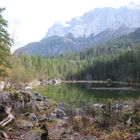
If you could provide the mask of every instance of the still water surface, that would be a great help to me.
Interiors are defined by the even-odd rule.
[[[140,100],[140,91],[128,91],[120,90],[115,91],[101,90],[95,90],[90,88],[95,87],[99,86],[99,85],[83,83],[77,83],[71,84],[67,83],[63,83],[59,85],[48,85],[40,87],[37,89],[35,89],[35,91],[41,93],[46,96],[50,99],[56,102],[62,102],[70,104],[78,104],[76,105],[91,103],[100,103],[109,99],[118,100],[134,100],[139,98]]]

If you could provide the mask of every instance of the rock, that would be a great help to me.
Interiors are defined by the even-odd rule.
[[[37,131],[35,130],[31,130],[33,131],[29,131],[24,134],[23,139],[26,140],[49,140],[48,135],[48,134],[41,130]]]
[[[139,132],[136,136],[135,140],[140,140],[140,134]]]
[[[32,123],[36,123],[38,121],[37,116],[33,113],[31,113],[28,118],[30,122],[31,121]]]
[[[41,140],[41,134],[36,132],[30,131],[31,132],[26,132],[23,137],[23,140]]]
[[[7,102],[11,102],[11,93],[8,92],[4,92],[0,94],[0,103]]]
[[[49,118],[55,119],[57,116],[55,113],[51,113]]]
[[[48,84],[48,80],[42,79],[40,81],[40,85],[44,85]]]
[[[57,125],[59,128],[64,126],[66,123],[67,122],[62,119],[57,119]]]
[[[63,103],[59,103],[57,106],[57,108],[62,109],[60,110],[65,110],[66,109],[66,105]]]
[[[96,137],[92,136],[86,136],[82,138],[80,139],[82,140],[98,140]]]
[[[32,128],[33,127],[33,123],[31,121],[23,120],[16,120],[17,122],[17,126],[20,128],[26,129],[27,128]]]
[[[26,90],[32,90],[33,88],[34,87],[28,85],[23,88]]]
[[[42,96],[38,93],[34,93],[33,92],[32,97],[35,101],[44,101],[46,97]]]
[[[47,82],[52,85],[56,85],[61,83],[61,80],[59,79],[51,79]]]
[[[44,114],[38,117],[39,122],[40,121],[44,121],[48,119],[46,115],[47,114]]]
[[[80,136],[81,135],[77,132],[74,132],[73,135],[74,139]]]
[[[53,113],[56,114],[56,117],[61,118],[61,119],[66,116],[65,112],[62,110],[58,108],[56,108]]]
[[[48,107],[46,103],[44,102],[46,101],[35,101],[34,104],[34,109],[37,111],[42,112],[48,109],[50,106]]]
[[[123,104],[114,104],[112,107],[113,110],[121,110],[123,108]]]
[[[72,140],[72,135],[70,130],[65,130],[62,134],[60,140]]]
[[[92,105],[95,107],[100,108],[101,108],[105,105],[104,104],[100,104],[96,103]]]
[[[4,90],[5,85],[4,81],[0,81],[0,91]]]

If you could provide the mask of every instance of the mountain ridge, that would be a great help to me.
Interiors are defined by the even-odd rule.
[[[94,33],[94,35],[96,35],[106,29],[111,27],[115,29],[119,28],[122,26],[124,26],[132,28],[137,27],[135,28],[140,27],[140,9],[136,8],[129,8],[126,6],[124,6],[117,9],[109,7],[100,8],[96,8],[86,13],[79,17],[73,18],[69,21],[66,22],[64,26],[64,24],[56,23],[50,28],[49,29],[45,37],[45,38],[56,35],[60,36],[64,36],[68,34],[68,33],[72,33],[75,37],[81,37],[85,36],[87,37]]]
[[[97,35],[96,36],[92,35],[91,36],[86,38],[84,37],[75,38],[73,35],[74,34],[69,33],[68,35],[64,37],[58,36],[54,36],[44,39],[43,38],[40,42],[36,42],[30,43],[23,47],[18,49],[14,52],[14,55],[20,55],[24,54],[33,56],[37,55],[38,56],[58,56],[62,54],[77,52],[86,50],[88,48],[95,47],[102,44],[115,39],[121,36],[126,35],[135,31],[136,30],[135,28],[129,29],[125,27],[115,30],[106,30],[102,32]]]
[[[36,55],[41,56],[57,56],[63,54],[76,52],[83,51],[88,48],[93,47],[97,47],[95,46],[117,38],[123,35],[126,35],[134,31],[139,27],[140,27],[140,9],[138,8],[135,9],[124,6],[125,7],[120,7],[119,9],[111,8],[97,8],[90,11],[84,14],[83,16],[74,18],[62,25],[61,23],[57,23],[52,26],[48,31],[46,35],[43,39],[38,42],[36,42],[30,43],[23,47],[18,49],[13,53],[16,55],[26,54],[32,56]]]

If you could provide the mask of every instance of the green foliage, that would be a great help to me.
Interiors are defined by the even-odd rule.
[[[31,56],[33,57],[25,56],[20,56],[18,60],[20,64],[15,67],[23,67],[21,71],[22,74],[20,80],[25,79],[24,81],[37,78],[38,79],[60,78],[66,80],[104,80],[111,79],[108,81],[108,85],[111,84],[111,81],[125,81],[131,83],[136,82],[140,82],[140,64],[139,66],[140,58],[140,29],[137,29],[136,31],[128,35],[123,36],[119,38],[103,44],[99,46],[94,46],[91,48],[79,53],[73,54],[70,53],[66,55],[62,55],[57,57],[51,57],[47,58],[39,56]],[[73,39],[71,34],[68,37],[69,39]],[[52,38],[49,38],[50,42],[47,43],[52,43]],[[59,37],[54,37],[58,39],[57,41],[61,40],[60,39]],[[53,42],[54,44],[57,42]],[[80,38],[77,39],[80,40]],[[16,76],[16,71],[15,74]],[[23,74],[23,78],[22,77]]]
[[[12,79],[24,81],[29,81],[33,79],[41,79],[60,78],[66,80],[107,80],[108,78],[108,84],[111,84],[111,81],[124,81],[132,83],[135,82],[139,82],[140,80],[140,68],[139,64],[140,60],[140,46],[129,49],[127,49],[123,52],[119,54],[112,56],[103,56],[91,57],[90,59],[80,60],[80,58],[72,59],[65,59],[65,57],[49,58],[45,58],[37,56],[32,57],[26,56],[22,56],[18,58],[14,58],[14,62],[12,75]]]
[[[5,9],[0,8],[0,77],[2,77],[7,76],[10,72],[11,65],[10,64],[10,48],[9,48],[11,44],[11,40],[8,33],[6,29],[7,25],[7,21],[3,18],[2,13],[4,10]]]

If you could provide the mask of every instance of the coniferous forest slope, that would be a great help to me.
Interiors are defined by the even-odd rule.
[[[61,56],[48,58],[47,57],[33,56],[31,57],[26,55],[24,56],[19,57],[18,63],[14,62],[16,66],[15,67],[15,74],[13,70],[13,73],[12,78],[17,80],[18,78],[20,79],[21,73],[22,72],[24,76],[24,79],[27,80],[31,78],[49,78],[58,77],[67,80],[102,80],[111,79],[116,81],[139,82],[140,80],[140,64],[139,66],[140,58],[140,29],[138,29],[133,32],[103,44],[96,47],[91,48],[79,53],[62,55]],[[19,73],[19,77],[18,77],[17,68],[19,72],[20,69],[22,70]],[[15,58],[14,61],[18,61]]]

